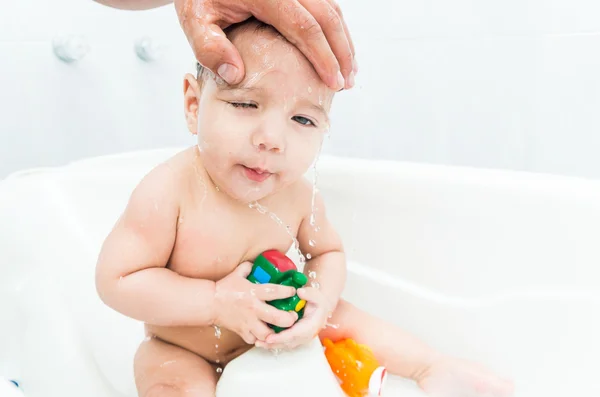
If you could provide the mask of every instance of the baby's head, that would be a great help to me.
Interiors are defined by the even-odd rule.
[[[213,181],[220,189],[236,199],[248,202],[264,198],[297,181],[302,177],[317,156],[324,137],[329,128],[328,115],[334,93],[322,81],[310,63],[297,48],[288,42],[272,27],[252,19],[226,29],[226,34],[238,50],[246,67],[246,77],[239,85],[230,86],[207,70],[199,66],[197,76],[186,75],[184,83],[185,113],[189,131],[198,136],[198,145],[206,170]]]

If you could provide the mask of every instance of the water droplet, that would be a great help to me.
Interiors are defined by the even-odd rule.
[[[329,328],[337,329],[339,328],[339,324],[334,324],[327,322],[326,325],[326,327],[331,327]]]
[[[217,367],[216,372],[220,374],[221,372],[222,374],[223,369],[221,367]]]
[[[312,279],[316,279],[317,275],[315,271],[310,271],[309,274],[309,278]]]
[[[310,241],[309,239],[309,244],[311,247],[315,247],[316,245],[315,241],[311,239]]]
[[[320,145],[319,150],[313,164],[313,184],[312,188],[311,207],[310,225],[315,227],[315,222],[316,202],[317,187],[318,177],[317,164],[320,156],[323,144],[322,140]]]
[[[250,209],[256,209],[259,213],[264,214],[268,213],[270,218],[275,221],[278,225],[283,226],[284,222],[274,213],[269,211],[268,209],[260,204],[256,201],[255,201],[248,204]],[[300,245],[298,241],[292,232],[291,228],[289,225],[284,228],[292,240],[294,248],[298,254],[298,257],[300,268],[301,269],[305,266],[306,260],[300,249]]]
[[[316,281],[312,281],[314,282],[311,282],[311,286],[316,289],[319,289],[320,288],[320,284]]]
[[[309,253],[307,253],[306,257],[309,261],[312,257],[313,256]]]
[[[176,363],[176,360],[172,360],[164,362],[160,365],[161,368],[166,366],[172,364]]]
[[[214,324],[215,336],[218,339],[220,339],[221,335],[221,330],[219,326],[215,325]]]

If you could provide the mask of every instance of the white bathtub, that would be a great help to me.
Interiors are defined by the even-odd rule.
[[[516,381],[517,397],[600,397],[600,182],[543,175],[413,164],[324,157],[318,162],[319,182],[331,218],[342,235],[350,258],[350,274],[344,296],[354,303],[395,322],[445,352],[481,362]],[[154,165],[179,149],[168,149],[89,159],[58,168],[33,170],[12,175],[0,184],[0,376],[19,380],[29,397],[113,397],[135,396],[132,375],[132,357],[142,336],[142,325],[107,309],[96,296],[93,275],[99,246],[121,212],[134,185]],[[420,395],[409,385],[392,378],[386,395]]]

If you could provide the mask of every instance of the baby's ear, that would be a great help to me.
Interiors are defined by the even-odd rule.
[[[200,93],[200,86],[194,76],[190,74],[186,74],[184,81],[184,113],[189,131],[193,134],[197,134],[197,129],[198,113]]]

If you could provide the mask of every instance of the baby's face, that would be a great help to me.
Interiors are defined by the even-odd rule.
[[[315,159],[329,126],[328,114],[334,93],[320,79],[311,65],[297,49],[271,31],[256,31],[254,27],[242,28],[233,36],[232,41],[242,56],[246,69],[246,78],[238,86],[229,86],[205,73],[195,108],[192,88],[196,78],[187,75],[186,88],[186,112],[190,132],[198,134],[198,146],[201,152],[203,163],[211,178],[220,189],[236,199],[248,202],[261,199],[276,192],[300,179]],[[194,115],[196,109],[198,117],[197,124]]]

